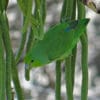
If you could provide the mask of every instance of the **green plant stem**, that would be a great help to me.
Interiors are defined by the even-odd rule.
[[[24,97],[22,89],[20,85],[19,78],[18,77],[18,73],[16,65],[15,60],[13,53],[12,54],[12,78],[16,92],[18,100],[24,100]]]
[[[23,13],[25,17],[25,21],[23,26],[22,33],[28,32],[27,31],[27,30],[29,26],[32,13],[33,0],[28,0],[28,2],[23,1],[24,5],[23,6],[27,5],[28,6],[24,8],[28,8],[24,10],[27,12],[23,12]],[[25,3],[26,3],[26,4],[25,5]]]
[[[66,7],[67,3],[67,0],[64,0],[63,2],[61,14],[60,20],[62,21],[65,20],[66,16],[66,11],[67,5]]]
[[[71,62],[71,66],[72,72],[71,70],[72,74],[72,86],[74,92],[74,82],[75,76],[74,78],[75,74],[75,66],[76,60],[77,48],[77,44],[72,51],[72,55],[71,60],[72,64]]]
[[[81,0],[77,0],[78,10],[78,19],[79,19],[85,18],[86,10],[85,12],[85,7],[82,3]]]
[[[22,32],[22,37],[18,51],[16,57],[16,63],[17,65],[19,61],[22,53],[23,52],[26,40],[27,32],[23,33]]]
[[[61,100],[61,61],[57,61],[56,64],[56,84],[55,82],[56,86],[56,93],[55,94],[56,100]],[[65,20],[66,14],[66,0],[64,0],[63,3],[61,14],[60,18],[60,22],[63,22]]]
[[[72,75],[72,86],[74,92],[74,82],[75,76],[74,78],[75,74],[75,65],[76,59],[77,47],[77,43],[76,45],[73,49],[72,52],[71,63]],[[75,20],[76,18],[76,0],[74,0],[73,3],[73,9],[72,16],[72,20]]]
[[[60,20],[63,21],[65,19],[66,16],[68,21],[68,19],[71,20],[72,19],[72,20],[75,20],[76,17],[76,0],[73,1],[64,0],[64,2],[62,7],[61,18]],[[73,72],[71,73],[72,80],[70,80],[72,82],[72,86],[74,90],[74,73],[75,73],[76,52],[77,52],[77,46],[72,50],[72,58],[71,58],[71,62],[70,62],[71,64],[69,64],[71,66],[71,69],[72,69],[71,71]],[[70,3],[69,5],[68,3]],[[68,12],[70,12],[69,14]],[[69,57],[70,60],[70,57]],[[71,7],[72,7],[72,8]],[[70,10],[70,11],[69,11]],[[67,61],[66,62],[67,62]],[[67,90],[67,89],[66,90]]]
[[[13,61],[11,62],[11,69],[8,69],[10,71],[9,74],[7,75],[8,78],[8,75],[12,75],[13,83],[14,83],[15,89],[16,90],[17,96],[18,97],[18,100],[24,100],[24,98],[21,87],[20,87],[20,82],[19,83],[18,72],[17,72],[16,64],[15,64],[15,60],[12,49],[11,49],[12,47],[11,47],[10,37],[9,34],[7,34],[8,33],[8,31],[6,31],[6,29],[5,29],[5,32],[4,32],[5,34],[3,34],[3,41],[4,41],[4,44],[5,46],[9,44],[9,47],[11,51],[10,52],[11,52],[11,61]],[[8,27],[7,24],[5,24],[6,25],[5,27]],[[11,89],[10,87],[9,89]],[[10,90],[8,91],[9,92]],[[11,69],[13,69],[11,70]],[[9,80],[11,82],[11,81]],[[2,100],[4,100],[2,99]],[[6,15],[5,15],[6,16]],[[7,32],[7,33],[6,32]],[[8,100],[9,100],[9,99]]]
[[[31,27],[30,32],[28,38],[27,44],[26,47],[26,52],[29,52],[29,49],[30,51],[35,41],[34,36],[34,31]]]
[[[31,27],[30,32],[28,38],[28,40],[26,46],[26,52],[27,54],[32,47],[35,41],[34,36],[34,32],[32,28]],[[28,82],[30,79],[30,65],[26,65],[25,63],[25,78]]]
[[[6,90],[5,92],[6,88],[6,86],[5,81],[6,83],[6,78],[5,73],[6,75],[6,70],[4,58],[4,48],[2,38],[2,33],[0,28],[0,100],[6,100],[5,95]],[[0,26],[1,26],[1,25],[0,24]]]
[[[46,0],[42,0],[41,3],[41,10],[42,20],[43,24],[45,24],[46,14]]]
[[[71,66],[71,56],[69,56],[66,60],[65,74],[66,82],[66,88],[67,96],[68,100],[73,100],[73,96],[72,83],[72,75],[71,71],[72,73]]]
[[[74,8],[73,10],[73,4],[74,0],[67,0],[67,4],[66,7],[67,7],[66,12],[66,16],[68,19],[69,17],[71,21],[72,17]]]
[[[81,94],[81,100],[87,100],[88,96],[88,43],[87,34],[83,34],[81,37],[82,52],[81,60],[82,66],[82,81]],[[79,2],[81,1],[78,1],[78,18],[81,19],[85,17],[85,9],[84,5]]]
[[[71,67],[72,69],[71,62],[72,64],[71,60],[71,56],[70,56],[66,58],[66,64],[65,68],[66,66],[65,70],[65,74],[66,78],[65,76],[66,80],[66,95],[67,93],[68,100],[73,100],[73,93],[72,80],[72,72]],[[70,20],[74,17],[75,17],[73,13],[74,12],[74,8],[73,3],[74,5],[74,0],[67,0],[66,3],[66,8],[67,6],[66,11],[66,17],[70,19]]]
[[[25,64],[25,78],[28,82],[30,79],[30,67],[29,69],[30,65]]]
[[[82,64],[82,82],[81,95],[81,100],[87,100],[88,94],[88,61],[87,63],[88,59],[88,46],[87,39],[86,35],[84,35],[81,37],[82,51],[82,56],[81,60]]]
[[[56,83],[55,87],[56,85],[56,89],[55,92],[56,90],[55,95],[56,100],[61,100],[61,62],[63,61],[57,61],[56,64],[56,80],[55,85]],[[66,10],[66,0],[64,0],[63,3],[61,14],[60,18],[60,22],[63,22],[65,20]]]
[[[76,19],[76,6],[77,0],[74,0],[73,2],[73,6],[72,15],[71,19],[74,20]]]
[[[1,35],[3,35],[3,39],[4,45],[6,52],[6,92],[7,100],[12,100],[12,96],[11,83],[11,62],[12,64],[11,55],[11,46],[9,38],[8,40],[9,34],[9,29],[8,22],[6,14],[4,16],[3,14],[2,21],[2,30],[3,34]]]
[[[61,100],[61,61],[57,61],[56,64],[56,78],[55,89],[56,93],[55,91],[55,96],[56,100]]]
[[[24,49],[25,44],[27,35],[27,32],[26,32],[22,33],[22,35],[20,44],[16,57],[15,62],[16,60],[16,64],[19,62],[21,55]],[[23,19],[23,23],[24,25],[25,18],[24,16]]]
[[[73,100],[73,91],[74,77],[74,73],[71,72],[74,72],[75,67],[74,69],[74,62],[72,65],[71,62],[72,64],[71,60],[71,56],[69,56],[68,58],[67,56],[65,69],[65,74],[66,78],[65,76],[66,80],[66,94],[68,98],[68,100]],[[70,19],[68,20],[75,19],[76,15],[76,0],[64,0],[63,3],[61,15],[61,19],[59,20],[63,21],[65,18],[65,16],[67,20]],[[73,70],[74,71],[71,70],[72,68]],[[75,56],[74,54],[73,56]]]
[[[36,28],[38,34],[37,37],[38,41],[39,40],[43,39],[44,33],[44,26],[46,14],[46,8],[42,6],[44,6],[45,5],[46,7],[45,2],[46,4],[45,0],[41,0],[43,1],[39,0],[38,1],[36,0],[35,1],[35,6],[34,17],[37,19],[39,23],[37,27]],[[44,11],[45,12],[42,11],[43,9]],[[36,33],[33,34],[36,35]]]

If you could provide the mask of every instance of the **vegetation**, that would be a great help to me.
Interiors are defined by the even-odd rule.
[[[20,46],[16,55],[17,56],[14,56],[13,51],[11,45],[9,29],[8,20],[6,12],[8,3],[9,0],[0,0],[0,46],[1,44],[0,51],[0,100],[14,100],[11,87],[11,79],[13,82],[14,86],[18,100],[25,100],[24,96],[23,91],[20,85],[18,74],[17,65],[18,64],[25,45],[26,45],[26,51],[25,58],[24,60],[26,64],[25,69],[25,76],[26,80],[30,80],[29,73],[32,68],[32,67],[41,66],[45,64],[51,63],[52,61],[56,61],[56,71],[55,92],[55,100],[61,100],[61,64],[64,60],[65,62],[65,73],[66,79],[65,77],[66,83],[66,93],[68,100],[72,100],[74,99],[73,95],[75,74],[75,66],[77,49],[77,45],[79,38],[82,46],[81,58],[82,74],[81,100],[88,100],[88,70],[87,62],[88,54],[88,41],[86,31],[86,27],[88,23],[89,20],[85,18],[85,8],[82,2],[84,1],[80,0],[63,0],[63,4],[61,14],[61,16],[59,20],[59,23],[53,27],[49,28],[47,32],[44,32],[44,28],[46,15],[46,0],[17,0],[17,3],[21,10],[23,15],[23,27],[21,32],[22,36]],[[51,47],[51,51],[50,52],[46,52],[46,51]],[[6,58],[5,60],[4,53],[4,49],[6,54]],[[59,49],[55,48],[59,45],[60,45]],[[28,29],[30,29],[30,31],[28,34]],[[63,39],[59,40],[58,39],[62,38]],[[62,43],[66,45],[64,45],[60,44]],[[33,3],[34,5],[34,10],[33,7]],[[28,41],[26,42],[27,37]],[[77,14],[76,16],[76,12],[77,10]],[[48,60],[47,58],[48,55]]]

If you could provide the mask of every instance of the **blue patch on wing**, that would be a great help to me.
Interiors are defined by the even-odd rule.
[[[78,21],[74,21],[70,23],[69,22],[69,27],[66,28],[65,31],[68,32],[71,30],[76,28],[78,23]]]

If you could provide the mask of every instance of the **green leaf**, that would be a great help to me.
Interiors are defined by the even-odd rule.
[[[25,58],[25,62],[28,64],[31,64],[33,67],[42,66],[46,64],[53,62],[51,61],[60,60],[66,58],[71,52],[73,48],[76,44],[78,41],[80,37],[84,32],[89,21],[89,19],[80,19],[82,20],[78,20],[65,23],[64,21],[64,23],[60,23],[49,29],[45,34],[43,40],[38,41],[38,44],[37,42],[26,56]]]

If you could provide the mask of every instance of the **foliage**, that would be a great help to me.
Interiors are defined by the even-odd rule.
[[[77,48],[77,44],[79,39],[81,40],[82,50],[82,56],[81,60],[82,68],[82,81],[81,96],[81,100],[87,100],[88,88],[88,70],[87,66],[88,44],[86,31],[86,27],[88,23],[89,19],[85,19],[85,8],[81,1],[82,0],[63,0],[63,4],[61,13],[61,17],[59,23],[50,28],[49,28],[47,32],[44,32],[44,28],[46,15],[46,0],[27,0],[29,1],[23,0],[17,0],[17,2],[21,11],[23,15],[23,27],[21,32],[22,36],[20,46],[16,55],[17,56],[14,56],[13,51],[11,45],[10,37],[8,20],[6,12],[9,0],[0,0],[0,52],[0,100],[14,100],[11,88],[11,79],[13,82],[14,86],[18,100],[24,100],[24,96],[23,91],[21,88],[18,75],[17,64],[18,64],[25,45],[26,45],[25,64],[26,62],[25,71],[25,76],[26,80],[29,80],[29,73],[32,67],[41,66],[53,62],[51,61],[56,61],[56,80],[55,84],[56,84],[55,90],[56,90],[55,96],[56,100],[61,100],[61,64],[64,59],[65,61],[65,73],[66,79],[65,77],[66,83],[66,94],[68,98],[68,100],[73,100],[74,79],[75,67]],[[76,17],[76,4],[77,6],[78,17]],[[4,53],[4,49],[6,54],[6,58],[5,60]],[[28,33],[28,29],[30,29],[30,31],[29,35],[27,35]],[[27,38],[28,40],[26,44],[26,42]]]

